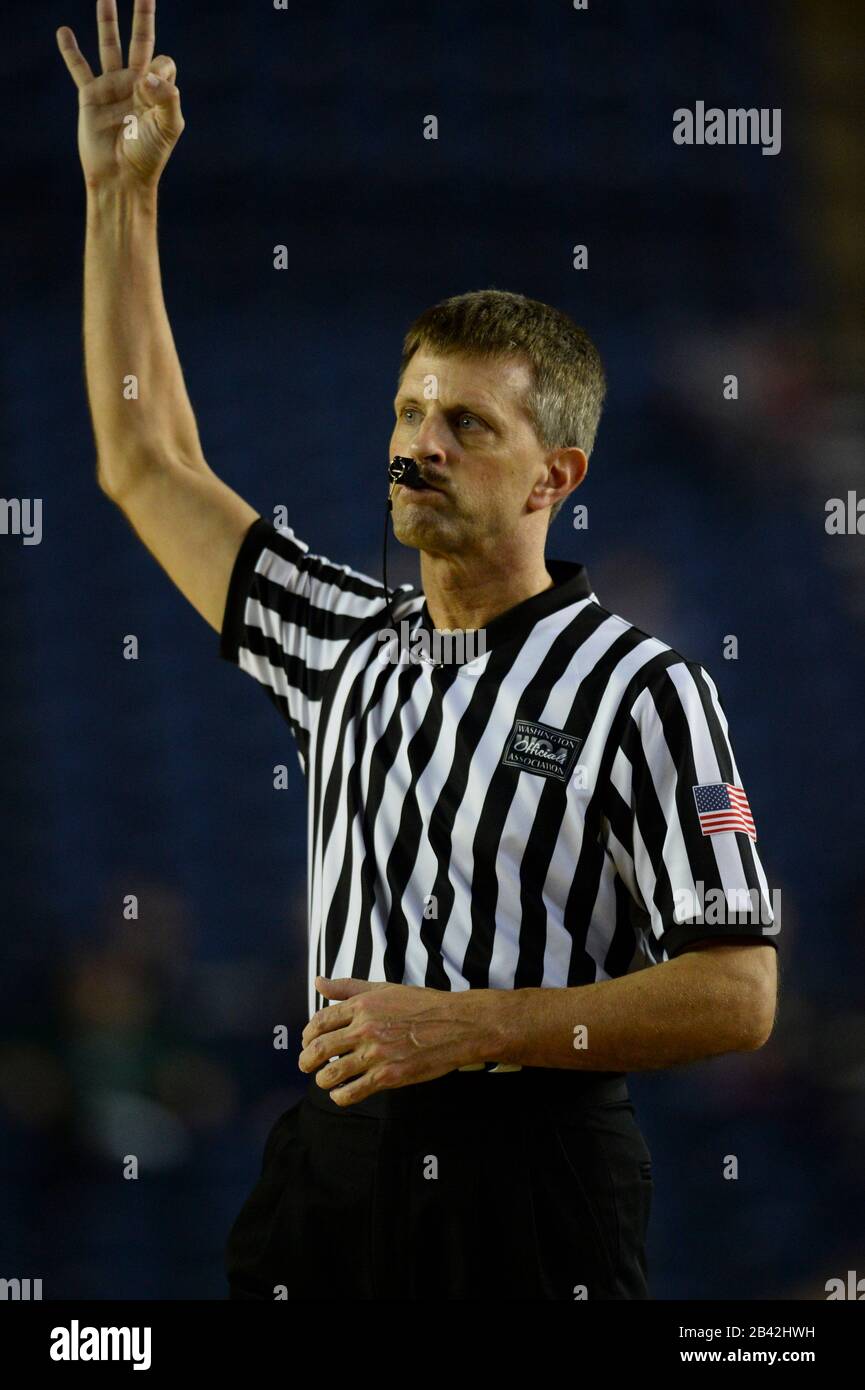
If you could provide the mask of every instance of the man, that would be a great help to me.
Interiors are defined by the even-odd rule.
[[[232,1229],[227,1256],[233,1298],[644,1298],[652,1161],[633,1114],[624,1074],[762,1046],[772,1032],[776,991],[774,933],[765,877],[717,691],[705,670],[601,607],[581,566],[544,559],[548,521],[584,478],[605,392],[602,362],[587,335],[560,312],[521,296],[486,290],[443,302],[413,324],[404,345],[389,452],[416,464],[420,485],[393,487],[394,534],[420,552],[422,591],[403,586],[391,603],[380,582],[311,553],[290,528],[274,528],[213,474],[204,459],[162,300],[156,234],[156,184],[183,126],[172,59],[154,57],[154,3],[136,0],[128,67],[123,68],[114,0],[99,0],[100,77],[94,77],[67,28],[57,41],[80,92],[79,147],[88,191],[84,339],[99,481],[182,592],[221,636],[221,654],[261,681],[293,731],[309,791],[310,1016],[298,1060],[309,1094],[278,1120],[267,1139],[261,1176]],[[428,653],[440,631],[457,629],[484,642],[442,662]],[[141,384],[134,402],[120,388],[128,372]],[[726,905],[711,917],[701,909],[711,891]],[[130,111],[138,121],[135,140],[121,133]]]

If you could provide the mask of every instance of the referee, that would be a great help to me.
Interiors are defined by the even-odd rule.
[[[292,731],[308,791],[309,1020],[298,1045],[308,1093],[271,1128],[259,1178],[232,1227],[226,1252],[230,1295],[237,1299],[647,1299],[646,1240],[653,1185],[651,1157],[634,1115],[625,1074],[763,1046],[774,1026],[776,930],[753,822],[716,687],[705,669],[601,606],[583,566],[545,558],[548,523],[584,478],[604,399],[604,369],[591,339],[562,312],[517,294],[488,290],[456,296],[424,312],[403,343],[389,455],[412,460],[417,481],[392,487],[394,535],[420,553],[421,587],[388,592],[382,582],[315,554],[289,527],[274,527],[212,473],[203,454],[161,294],[156,227],[157,180],[183,127],[172,59],[154,57],[153,6],[136,3],[128,65],[123,67],[114,0],[99,0],[100,77],[94,77],[69,28],[58,30],[58,44],[80,91],[79,147],[87,185],[84,344],[100,484],[180,590],[220,635],[221,654],[261,683]],[[134,405],[118,387],[118,372],[141,383]],[[139,139],[122,137],[124,110],[137,114]]]

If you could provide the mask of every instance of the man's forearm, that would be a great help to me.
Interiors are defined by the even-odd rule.
[[[689,951],[668,962],[629,975],[591,985],[572,987],[466,991],[466,1007],[475,1013],[478,1031],[477,1061],[492,1060],[537,1067],[559,1067],[597,1071],[628,1071],[667,1067],[725,1053],[759,1047],[771,1031],[773,1010],[768,993],[750,973],[706,968],[706,959]]]
[[[157,244],[157,202],[155,189],[138,192],[88,192],[84,287],[84,342],[87,386],[96,445],[100,485],[112,495],[119,496],[146,461],[166,454],[193,467],[206,467],[163,299]]]

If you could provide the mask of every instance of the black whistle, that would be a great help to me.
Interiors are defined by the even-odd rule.
[[[392,496],[394,488],[397,484],[415,489],[423,486],[423,480],[416,463],[412,458],[396,455],[390,460],[387,471],[390,482],[386,505],[382,561],[382,574],[385,602],[391,621],[391,626],[396,629],[396,623],[391,602],[391,596],[387,580],[387,562],[388,518],[393,509]]]
[[[414,459],[397,455],[390,462],[388,466],[388,475],[392,484],[396,483],[411,488],[417,488],[421,486],[423,481],[417,465]]]

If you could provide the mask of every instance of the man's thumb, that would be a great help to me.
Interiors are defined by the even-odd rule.
[[[387,982],[371,982],[350,977],[346,978],[334,979],[327,977],[317,976],[315,982],[317,988],[326,998],[341,1000],[346,1000],[358,994],[384,988],[391,987]]]

